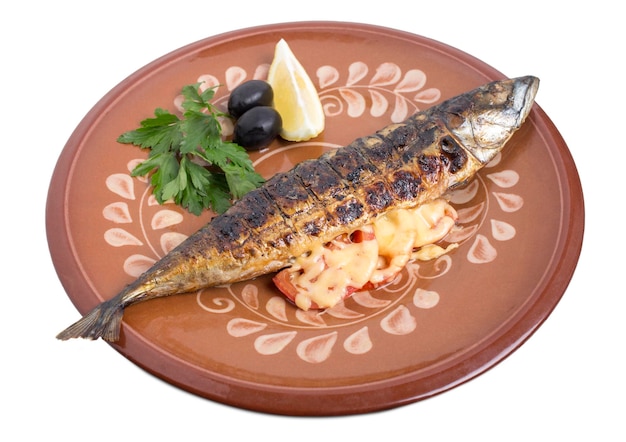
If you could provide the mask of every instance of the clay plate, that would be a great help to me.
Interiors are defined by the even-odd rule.
[[[459,248],[435,262],[411,264],[391,287],[356,296],[335,309],[321,313],[303,313],[284,300],[267,278],[136,305],[126,309],[120,342],[111,346],[138,365],[178,387],[210,399],[243,408],[289,415],[339,415],[381,410],[420,400],[458,385],[488,369],[519,347],[547,317],[563,295],[577,262],[583,236],[583,201],[579,179],[567,146],[545,113],[536,104],[526,124],[513,138],[504,154],[483,170],[471,186],[455,194],[452,201],[461,214],[460,229],[450,241],[459,242]],[[115,142],[119,134],[134,128],[158,106],[176,111],[181,86],[199,81],[219,86],[214,103],[225,107],[230,90],[245,79],[264,78],[277,41],[284,37],[316,83],[326,112],[327,128],[319,138],[295,145],[279,141],[252,156],[258,170],[267,177],[300,161],[338,147],[425,108],[504,75],[473,57],[436,41],[392,29],[350,23],[310,22],[251,28],[208,38],[167,54],[128,77],[98,102],[75,130],[61,154],[50,185],[47,209],[48,242],[56,270],[69,296],[81,314],[114,295],[152,263],[211,218],[210,212],[198,218],[173,205],[155,205],[145,180],[131,178],[128,171],[146,155],[141,149]]]

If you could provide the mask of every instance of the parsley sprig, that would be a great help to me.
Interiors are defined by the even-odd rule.
[[[264,182],[263,178],[256,172],[246,150],[237,144],[223,139],[221,126],[217,117],[228,116],[220,111],[209,101],[214,97],[215,89],[210,87],[200,92],[200,83],[183,87],[182,118],[159,107],[154,112],[154,117],[141,121],[139,128],[124,133],[117,139],[120,143],[131,144],[150,150],[148,158],[136,166],[131,173],[132,177],[149,175],[155,197],[161,205],[170,199],[197,216],[205,209],[211,209],[218,213],[222,213],[237,199]]]

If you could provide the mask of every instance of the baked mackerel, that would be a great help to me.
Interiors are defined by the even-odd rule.
[[[489,83],[413,115],[402,123],[389,125],[374,134],[357,139],[346,147],[327,152],[317,159],[304,161],[288,172],[276,174],[261,187],[248,193],[223,214],[216,217],[156,263],[114,297],[103,302],[56,337],[62,340],[79,337],[118,341],[124,308],[132,304],[159,297],[192,292],[208,287],[239,282],[283,269],[315,244],[328,242],[340,235],[354,231],[392,209],[414,207],[434,199],[467,182],[502,149],[530,112],[539,83],[536,77],[526,76]]]

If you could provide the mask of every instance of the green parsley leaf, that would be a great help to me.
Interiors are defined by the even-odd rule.
[[[229,208],[233,201],[263,184],[264,180],[255,170],[246,150],[233,142],[223,140],[221,126],[217,117],[227,116],[210,103],[215,93],[215,88],[200,89],[200,84],[183,86],[182,118],[161,108],[155,109],[153,118],[141,120],[139,128],[124,133],[118,137],[118,143],[131,144],[149,150],[148,158],[133,169],[132,176],[150,176],[150,180],[156,200],[161,204],[171,200],[197,216],[207,209],[222,213]]]
[[[141,127],[135,130],[124,133],[118,139],[119,142],[128,144],[129,143],[145,148],[151,149],[153,155],[170,150],[171,146],[180,144],[182,138],[182,134],[179,128],[180,120],[177,116],[162,109],[155,109],[155,118],[146,119],[141,122]]]

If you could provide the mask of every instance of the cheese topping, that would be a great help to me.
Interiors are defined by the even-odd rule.
[[[296,272],[291,282],[299,289],[295,299],[296,305],[304,310],[308,310],[314,301],[318,306],[333,306],[342,299],[348,287],[363,287],[368,281],[377,265],[378,253],[378,244],[373,235],[374,230],[372,226],[364,226],[361,231],[365,239],[359,242],[354,242],[347,238],[337,238],[329,244],[319,244],[308,254],[297,259],[291,270]]]
[[[330,308],[347,296],[369,284],[374,287],[391,281],[411,259],[433,259],[447,252],[457,245],[452,245],[445,249],[434,244],[445,236],[455,224],[457,217],[456,211],[444,199],[438,199],[431,202],[412,209],[398,209],[391,211],[377,219],[371,224],[363,227],[349,237],[341,236],[327,244],[316,245],[310,252],[298,258],[289,270],[291,277],[290,281],[297,290],[294,301],[299,308],[307,310],[313,306],[320,308]]]

